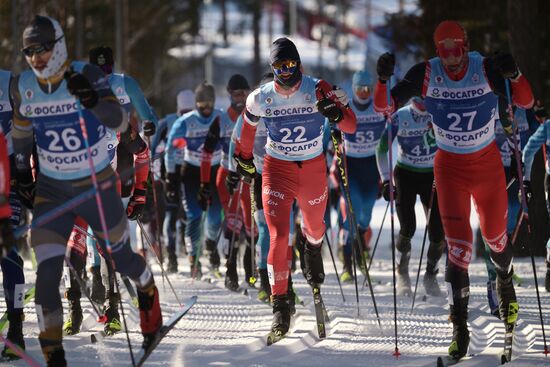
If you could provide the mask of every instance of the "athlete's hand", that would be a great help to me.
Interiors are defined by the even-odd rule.
[[[523,190],[524,188],[527,204],[529,204],[532,197],[531,183],[527,180],[524,180],[523,183]],[[520,203],[522,202],[521,193],[521,189],[518,194],[518,196]]]
[[[382,195],[386,201],[390,201],[390,186],[389,181],[384,181],[382,191]],[[394,185],[393,190],[393,200],[395,200],[397,196],[397,193]]]
[[[29,209],[33,209],[33,204],[35,196],[35,187],[36,185],[32,177],[32,172],[29,170],[23,171],[19,171],[15,170],[16,180],[16,191],[18,195],[21,202]]]
[[[391,53],[386,52],[380,56],[377,62],[377,71],[378,77],[381,82],[385,82],[391,78],[394,73],[395,61],[395,55]]]
[[[539,121],[545,121],[547,117],[547,114],[544,106],[538,99],[533,107],[533,111],[536,117]]]
[[[9,217],[0,219],[0,259],[6,256],[15,244],[15,239],[13,235],[12,226],[11,222]]]
[[[240,177],[240,175],[236,172],[229,171],[228,175],[226,177],[225,181],[225,185],[230,195],[232,195],[236,188],[238,184]]]
[[[343,114],[341,110],[337,105],[336,101],[329,98],[324,97],[316,102],[316,106],[319,112],[324,116],[332,123],[338,123],[343,119]]]
[[[179,174],[175,173],[168,172],[166,175],[166,199],[168,203],[178,203],[180,195],[178,175]]]
[[[134,189],[133,195],[131,197],[128,204],[126,212],[129,220],[134,220],[138,219],[142,216],[146,201],[146,190],[138,189]]]
[[[64,75],[69,93],[79,99],[81,104],[86,108],[92,108],[96,106],[98,102],[98,96],[97,92],[93,89],[89,81],[83,74],[76,72],[72,68],[66,71]]]
[[[237,163],[237,172],[242,178],[246,183],[251,183],[252,179],[254,179],[256,175],[256,168],[253,161],[253,156],[249,159],[242,158],[240,155],[235,155],[235,159]]]
[[[199,189],[197,196],[197,199],[200,207],[203,211],[207,211],[209,204],[210,206],[212,196],[210,188],[210,183],[201,183]]]
[[[146,120],[144,121],[143,122],[143,131],[145,136],[148,137],[152,136],[154,135],[156,131],[156,127],[154,123],[152,121]]]
[[[519,74],[519,70],[513,57],[510,53],[497,52],[493,57],[493,61],[496,71],[500,73],[503,78],[509,79],[513,79],[517,78]]]

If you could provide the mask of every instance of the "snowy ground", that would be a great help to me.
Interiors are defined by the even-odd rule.
[[[375,283],[376,300],[382,323],[381,329],[377,324],[372,302],[367,289],[360,293],[360,316],[357,315],[353,283],[344,285],[346,303],[342,300],[329,256],[325,256],[327,277],[322,293],[331,320],[326,339],[318,340],[315,329],[315,319],[311,304],[311,292],[300,273],[294,275],[297,292],[306,303],[306,307],[299,307],[296,320],[290,336],[274,346],[266,347],[265,340],[271,321],[271,308],[256,301],[254,292],[249,296],[229,292],[223,288],[221,281],[216,284],[190,280],[187,261],[182,259],[180,265],[181,273],[170,278],[181,299],[198,294],[198,302],[189,313],[165,339],[148,361],[147,366],[375,366],[435,366],[435,357],[445,353],[451,337],[451,327],[447,320],[446,298],[429,298],[423,300],[424,293],[421,283],[414,314],[410,312],[411,298],[398,297],[398,343],[401,356],[397,361],[392,355],[394,349],[393,300],[391,281],[391,252],[389,248],[389,222],[386,222],[371,273]],[[486,299],[486,280],[484,264],[474,260],[470,268],[471,273],[470,326],[472,333],[470,352],[477,355],[459,364],[463,366],[496,366],[499,362],[496,356],[502,348],[504,331],[501,322],[489,314]],[[520,304],[520,317],[516,334],[513,366],[548,366],[550,362],[542,353],[543,345],[530,263],[527,258],[515,261],[517,271],[523,278],[522,286],[516,288]],[[125,334],[121,333],[96,344],[89,343],[90,331],[64,339],[69,366],[131,366]],[[27,352],[42,362],[36,335],[38,330],[33,303],[29,303],[24,332],[27,340]],[[167,284],[163,287],[158,267],[154,265],[165,319],[179,307]],[[125,306],[134,352],[138,349],[141,342],[136,311],[128,301]],[[424,222],[420,218],[413,251],[411,275],[414,282],[423,231]],[[550,334],[549,295],[540,287],[547,334]],[[376,234],[386,205],[379,202],[375,208],[373,228]],[[537,259],[539,280],[543,280],[544,270],[542,259]],[[28,280],[34,283],[34,274],[29,267],[27,274]],[[83,300],[86,313],[90,314],[91,307]],[[100,326],[93,323],[93,330],[100,331]],[[23,366],[25,362],[16,362],[13,366]],[[443,285],[443,277],[439,274],[439,282]]]

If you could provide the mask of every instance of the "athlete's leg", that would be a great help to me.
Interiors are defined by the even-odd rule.
[[[205,248],[209,256],[210,266],[217,271],[220,265],[220,258],[217,247],[216,237],[221,225],[221,219],[222,207],[218,193],[214,182],[210,182],[210,186],[212,195],[210,205],[208,206],[207,213],[205,241]],[[213,178],[217,171],[219,166],[212,166],[211,174]]]
[[[202,253],[202,249],[200,245],[202,211],[198,203],[197,197],[200,181],[200,168],[189,164],[185,167],[182,179],[183,185],[183,206],[186,215],[185,226],[185,244],[189,257],[190,265],[192,268],[192,274],[198,277],[202,276],[200,272],[201,267],[198,259]]]

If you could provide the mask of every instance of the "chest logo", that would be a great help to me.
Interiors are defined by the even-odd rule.
[[[25,92],[25,97],[30,100],[31,99],[33,98],[33,91],[31,89],[27,89]]]

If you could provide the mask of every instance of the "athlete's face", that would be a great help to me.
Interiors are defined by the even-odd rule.
[[[250,91],[247,89],[241,89],[237,90],[233,90],[229,92],[230,94],[231,105],[236,112],[240,113],[243,109],[245,105],[247,97]]]
[[[47,66],[50,59],[53,53],[52,49],[45,48],[42,44],[36,44],[35,45],[31,45],[27,47],[23,50],[27,63],[34,69],[39,71],[43,71]]]
[[[445,69],[451,73],[456,74],[460,73],[463,69],[465,65],[466,57],[466,49],[465,45],[461,42],[456,42],[451,39],[446,39],[437,45],[437,52],[440,59]]]
[[[212,114],[214,106],[214,103],[211,101],[196,101],[195,104],[196,108],[203,117],[208,117]]]
[[[370,90],[369,86],[354,86],[354,93],[356,97],[362,100],[366,100],[366,99],[370,98],[371,94],[371,90]]]

